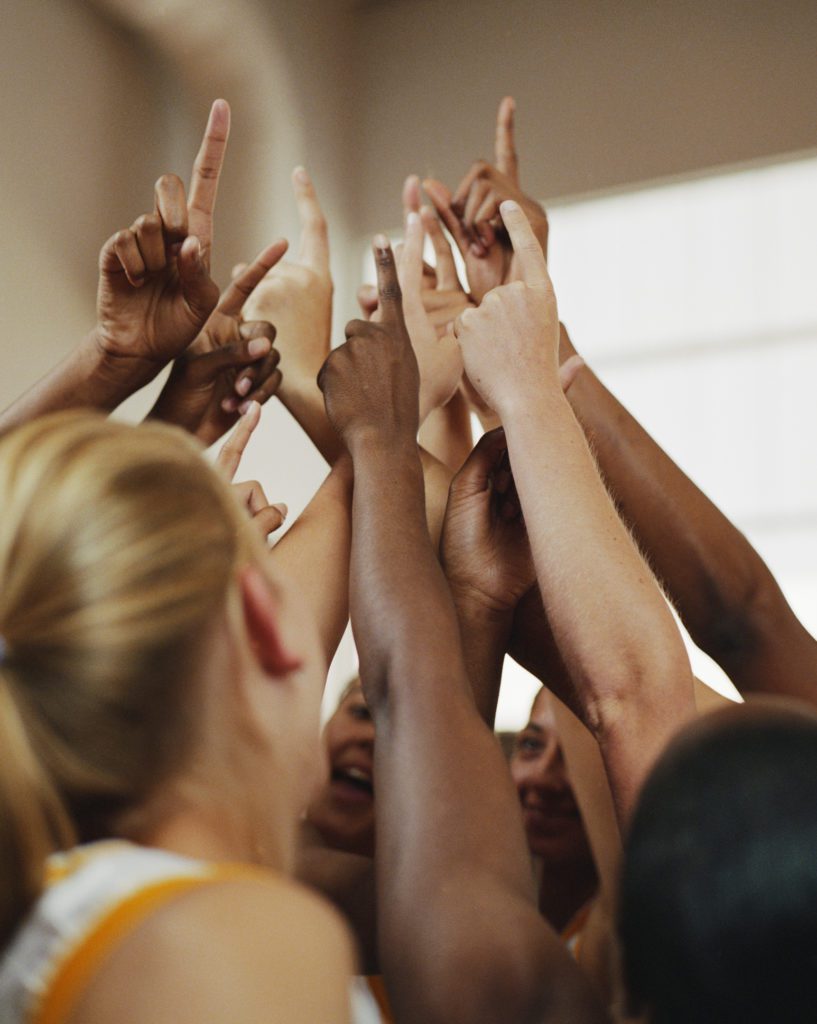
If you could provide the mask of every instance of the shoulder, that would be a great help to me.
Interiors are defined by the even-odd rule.
[[[290,880],[261,873],[220,880],[193,889],[157,910],[113,950],[89,985],[70,1020],[90,1024],[112,1021],[123,1024],[195,1021],[199,1024],[234,1019],[244,1022],[314,1020],[346,1021],[349,1013],[349,980],[355,966],[350,936],[339,915],[325,901]]]

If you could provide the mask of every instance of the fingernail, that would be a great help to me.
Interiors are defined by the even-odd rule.
[[[273,503],[272,507],[279,511],[283,519],[286,520],[288,513],[288,506],[284,503]]]
[[[222,400],[221,405],[222,410],[228,413],[236,412],[237,406],[237,399],[232,397],[228,397]]]
[[[414,226],[420,223],[420,217],[419,213],[415,211],[412,211],[408,213],[407,222],[409,226]]]
[[[295,179],[298,183],[306,185],[310,183],[309,177],[304,167],[302,166],[297,166],[294,171],[294,175]]]
[[[376,234],[373,240],[373,243],[376,248],[380,250],[384,250],[389,248],[390,244],[388,239],[385,235],[381,234]]]
[[[256,403],[246,401],[238,406],[238,410],[241,415],[245,415],[251,410],[251,406]]]
[[[500,205],[500,211],[504,213],[511,213],[518,212],[520,209],[519,205],[513,200],[505,200]]]
[[[247,347],[248,354],[254,358],[256,358],[267,354],[271,347],[271,342],[269,338],[264,336],[260,336],[250,340]]]
[[[250,389],[252,382],[250,378],[246,377],[242,377],[235,385],[235,391],[242,396],[246,396]]]

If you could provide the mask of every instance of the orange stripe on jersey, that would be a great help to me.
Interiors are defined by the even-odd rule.
[[[149,884],[123,900],[101,919],[60,964],[31,1020],[31,1024],[63,1024],[75,1007],[81,996],[104,960],[124,938],[154,912],[176,897],[201,886],[237,878],[256,878],[270,875],[260,869],[238,865],[221,865],[203,874],[172,878]]]
[[[384,1022],[387,1024],[394,1024],[394,1018],[392,1014],[384,981],[382,975],[371,975],[366,977],[367,984],[377,1004]]]

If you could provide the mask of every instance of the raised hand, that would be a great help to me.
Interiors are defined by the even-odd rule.
[[[472,295],[478,302],[491,289],[518,276],[518,268],[513,260],[513,253],[499,217],[499,206],[505,199],[515,200],[525,212],[543,249],[547,253],[548,229],[547,216],[540,205],[520,189],[514,134],[515,103],[510,96],[501,101],[497,116],[494,165],[482,160],[474,163],[453,194],[439,181],[428,179],[423,182],[424,187],[463,256]]]
[[[422,297],[425,310],[441,337],[450,331],[454,319],[466,308],[475,303],[462,286],[449,242],[445,235],[438,217],[431,206],[421,204],[420,184],[417,175],[406,178],[402,194],[404,220],[406,224],[411,213],[420,213],[423,229],[431,241],[435,252],[435,266],[422,263]],[[365,318],[370,320],[377,310],[377,289],[375,285],[365,284],[358,289],[358,301]],[[398,251],[398,268],[400,260]]]
[[[466,310],[455,323],[454,332],[462,348],[465,369],[471,382],[487,405],[496,410],[504,423],[504,412],[511,406],[524,404],[528,397],[550,383],[563,387],[566,379],[575,373],[577,363],[570,359],[563,368],[561,378],[558,363],[559,322],[555,296],[541,247],[523,211],[514,201],[505,201],[500,208],[518,263],[521,279],[494,289],[485,297],[478,308]]]
[[[371,443],[385,449],[393,444],[415,449],[419,424],[419,397],[420,373],[403,313],[401,291],[393,254],[388,239],[381,235],[373,240],[377,268],[378,300],[381,316],[380,322],[353,320],[346,327],[346,343],[332,352],[325,362],[318,377],[318,384],[324,395],[328,419],[347,449],[354,455],[358,447]]]
[[[423,257],[424,231],[419,212],[411,211],[407,218],[405,243],[398,258],[398,273],[402,294],[402,303],[405,320],[420,370],[420,417],[421,423],[431,411],[446,404],[457,389],[462,375],[462,355],[451,330],[440,332],[426,309],[425,296],[429,290],[422,287],[425,279]],[[378,310],[375,320],[383,313]]]
[[[240,414],[254,401],[262,405],[277,391],[282,377],[277,367],[280,355],[272,346],[276,333],[275,326],[266,322],[244,322],[241,318],[241,309],[258,284],[283,255],[287,247],[286,241],[279,240],[263,250],[255,260],[241,271],[222,295],[217,307],[192,345],[175,360],[169,377],[150,416],[175,423],[195,434],[207,445],[212,444],[234,425]],[[246,370],[254,375],[252,381],[241,373]]]
[[[327,228],[311,179],[303,168],[296,168],[292,180],[301,227],[300,243],[297,260],[280,262],[264,279],[249,297],[243,311],[245,319],[270,321],[275,324],[277,333],[276,346],[281,356],[282,383],[279,394],[285,405],[305,394],[315,396],[315,379],[330,350],[333,285],[329,268],[329,252]]]
[[[203,141],[195,163],[188,203],[182,181],[174,175],[163,175],[155,186],[155,211],[138,218],[129,229],[118,232],[104,244],[100,256],[95,343],[113,365],[125,366],[139,386],[151,379],[165,364],[186,348],[197,336],[218,301],[218,290],[209,273],[212,238],[212,217],[222,160],[229,130],[229,108],[223,100],[214,102]]]
[[[260,484],[256,480],[233,485],[235,493],[264,539],[283,525],[287,515],[287,506],[281,503],[270,504]],[[225,443],[216,460],[216,466],[229,482],[233,481],[242,457],[252,435],[260,421],[261,411],[260,405],[253,401],[241,417],[232,435]]]
[[[484,434],[451,484],[441,539],[441,561],[456,601],[463,600],[475,602],[492,612],[511,612],[536,580],[534,565],[509,462],[504,432],[501,428]]]

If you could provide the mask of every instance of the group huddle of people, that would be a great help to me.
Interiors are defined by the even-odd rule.
[[[378,284],[359,289],[362,314],[333,348],[328,230],[312,180],[302,167],[291,178],[302,231],[295,253],[280,239],[235,271],[223,291],[210,276],[214,205],[231,119],[226,102],[214,102],[188,188],[172,173],[157,180],[153,207],[101,247],[96,327],[66,358],[0,416],[0,1014],[2,1024],[160,1024],[178,1021],[441,1024],[580,1024],[629,1019],[658,1024],[766,1024],[814,1020],[817,989],[817,648],[751,545],[613,397],[578,354],[560,317],[547,266],[548,217],[520,185],[512,98],[498,106],[495,162],[476,161],[455,188],[412,176],[403,184],[404,240],[394,249],[383,234],[372,240]],[[327,476],[303,512],[275,544],[287,511],[255,483],[233,483],[265,402],[279,399],[328,463]],[[506,655],[542,680],[527,726],[504,749],[492,727]],[[350,620],[360,665],[321,734],[320,707],[328,667]],[[730,703],[694,677],[672,608],[697,644],[720,664],[747,701]],[[109,419],[108,413],[171,366],[151,413],[137,426]]]

